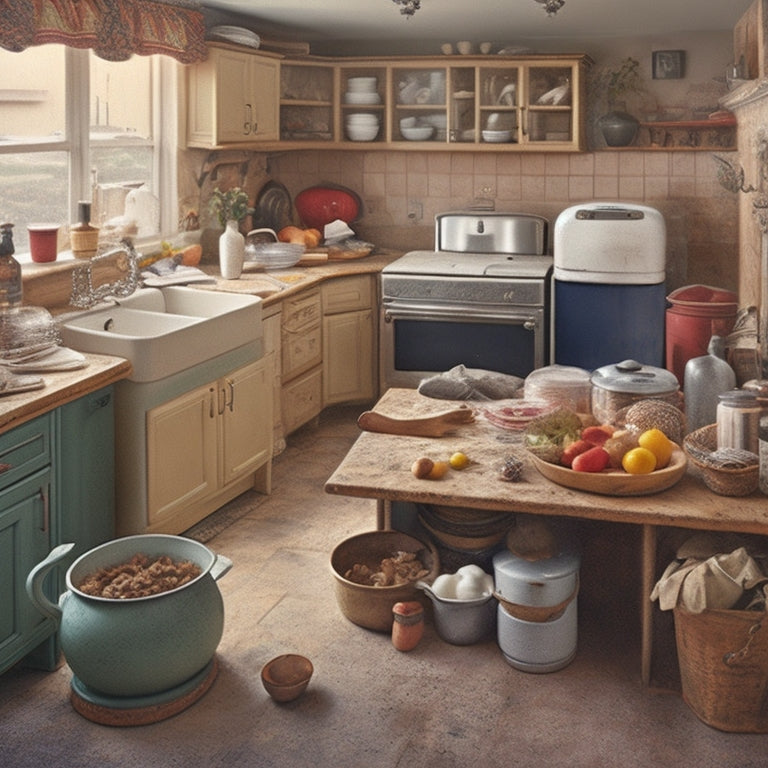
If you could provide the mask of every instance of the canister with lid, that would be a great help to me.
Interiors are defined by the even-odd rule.
[[[592,387],[592,413],[597,420],[603,423],[612,423],[620,410],[631,405],[637,401],[647,399],[661,399],[678,407],[681,403],[679,384],[676,376],[666,369],[645,365],[630,359],[596,369],[591,376]]]
[[[719,401],[717,407],[717,448],[732,448],[746,450],[758,455],[759,449],[759,427],[761,411],[761,407],[754,392],[742,389],[735,389],[719,395]]]

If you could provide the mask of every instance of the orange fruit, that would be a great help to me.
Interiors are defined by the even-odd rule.
[[[450,465],[447,461],[435,461],[431,470],[428,475],[427,474],[428,479],[439,479],[443,477],[448,470]]]
[[[647,474],[652,472],[656,466],[656,457],[648,448],[640,447],[636,447],[625,453],[622,459],[622,466],[625,471],[630,474]]]
[[[652,428],[642,432],[638,439],[638,445],[651,451],[656,456],[656,468],[659,469],[666,467],[670,460],[673,448],[673,444],[661,429],[656,428]]]

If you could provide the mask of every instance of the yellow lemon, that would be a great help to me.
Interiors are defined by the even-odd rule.
[[[642,447],[638,447],[632,449],[625,454],[622,459],[622,466],[625,471],[630,474],[646,474],[652,472],[656,466],[656,457],[649,449]]]
[[[656,428],[652,428],[643,432],[638,439],[638,445],[651,451],[656,456],[656,468],[660,469],[667,466],[670,460],[673,448],[673,444],[661,429]]]
[[[469,458],[462,452],[456,452],[449,458],[449,463],[452,468],[459,470],[466,468],[470,462]]]

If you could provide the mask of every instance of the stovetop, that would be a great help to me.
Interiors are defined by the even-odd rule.
[[[500,278],[543,279],[547,277],[553,266],[553,258],[545,254],[533,254],[476,253],[445,251],[413,251],[407,253],[384,268],[382,273],[391,275],[462,276]]]

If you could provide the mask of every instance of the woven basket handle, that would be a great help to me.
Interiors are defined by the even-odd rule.
[[[748,656],[750,647],[757,633],[762,627],[762,619],[749,628],[745,645],[738,651],[725,653],[723,657],[723,663],[727,666],[731,666],[744,659]]]

